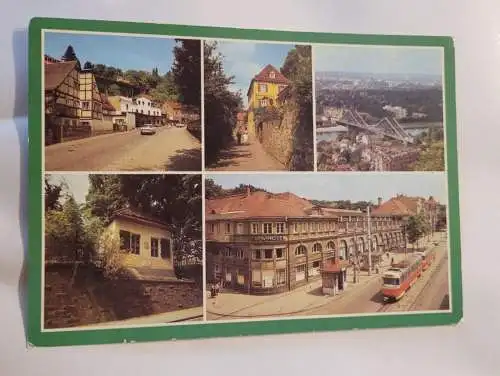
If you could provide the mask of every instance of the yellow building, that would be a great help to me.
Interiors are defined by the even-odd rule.
[[[103,121],[103,116],[102,99],[98,89],[94,74],[89,70],[84,70],[79,73],[80,101],[81,105],[80,118],[80,124],[83,125],[90,126],[93,134],[102,132],[103,131],[112,131],[112,122],[107,122]]]
[[[126,253],[122,261],[123,266],[130,268],[143,268],[159,270],[173,276],[173,263],[172,236],[170,231],[168,225],[157,220],[128,208],[124,208],[114,213],[111,223],[108,226],[107,231],[120,238],[121,247]]]
[[[277,105],[279,95],[283,90],[289,86],[290,82],[281,72],[272,65],[268,64],[252,79],[247,93],[248,101],[248,130],[251,135],[255,135],[256,131],[255,116],[257,108],[258,109]]]

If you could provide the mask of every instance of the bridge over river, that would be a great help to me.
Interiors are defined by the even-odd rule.
[[[317,128],[318,135],[327,136],[328,133],[338,133],[347,131],[349,129],[355,129],[376,135],[382,135],[392,139],[407,143],[413,143],[414,139],[413,134],[418,130],[422,130],[430,128],[443,128],[442,123],[426,123],[420,122],[400,124],[395,118],[387,117],[382,119],[374,124],[368,124],[360,114],[356,111],[347,109],[340,112],[340,116],[331,119],[332,127],[325,127]]]

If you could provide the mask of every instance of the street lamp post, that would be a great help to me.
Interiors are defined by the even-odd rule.
[[[407,256],[407,225],[405,221],[403,224],[403,229],[404,245],[404,249],[405,259]]]

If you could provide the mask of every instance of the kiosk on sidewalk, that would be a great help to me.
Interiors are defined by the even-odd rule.
[[[323,294],[328,295],[335,295],[343,291],[347,286],[347,267],[349,266],[349,262],[344,260],[331,260],[325,262],[321,271],[322,281],[322,290]]]

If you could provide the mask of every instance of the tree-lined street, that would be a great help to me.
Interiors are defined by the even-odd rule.
[[[137,171],[144,170],[149,171],[156,170],[197,171],[201,170],[201,143],[186,128],[160,127],[155,135],[149,136],[141,135],[139,129],[121,133],[115,133],[52,145],[45,147],[45,171]]]

